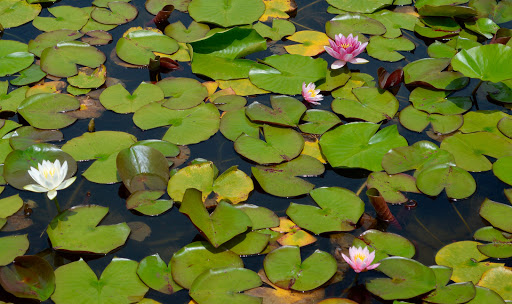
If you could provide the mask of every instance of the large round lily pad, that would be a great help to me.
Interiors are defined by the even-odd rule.
[[[100,254],[105,254],[123,245],[126,241],[130,233],[130,229],[126,223],[122,223],[114,225],[105,225],[97,226],[100,222],[108,213],[108,208],[96,205],[79,205],[66,210],[54,218],[50,223],[47,229],[47,232],[54,249],[69,251],[73,251]]]
[[[508,46],[500,44],[491,44],[489,45],[484,45],[472,48],[468,50],[462,50],[452,59],[451,64],[454,70],[458,71],[468,77],[477,78],[484,81],[499,82],[512,78],[512,48]]]
[[[211,23],[224,27],[230,27],[235,25],[250,24],[258,20],[265,10],[265,5],[263,1],[259,0],[192,0],[189,5],[188,8],[190,15],[196,22]]]
[[[393,233],[378,231],[380,230],[371,229],[366,231],[358,237],[364,242],[364,243],[387,255],[402,256],[400,257],[411,258],[415,255],[416,251],[415,246],[407,239],[399,235]]]
[[[301,117],[306,110],[306,106],[296,99],[286,96],[271,96],[270,101],[272,108],[270,108],[258,102],[254,102],[247,106],[245,111],[247,116],[251,121],[265,123],[294,127],[297,126]]]
[[[382,90],[374,87],[360,87],[352,89],[352,94],[356,97],[337,98],[330,104],[334,112],[342,115],[347,118],[354,118],[376,123],[384,120],[388,120],[393,118],[397,112],[399,105],[398,101],[392,93],[386,90]]]
[[[34,127],[42,129],[56,129],[63,128],[75,122],[77,119],[64,113],[66,112],[78,109],[80,105],[79,101],[75,98],[69,95],[54,93],[44,93],[33,95],[25,99],[18,107],[18,112]]]

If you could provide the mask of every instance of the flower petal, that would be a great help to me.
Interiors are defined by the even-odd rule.
[[[363,58],[354,58],[349,61],[349,62],[355,64],[364,64],[369,62],[369,61]]]
[[[380,263],[376,263],[368,266],[367,267],[366,269],[368,270],[372,270],[378,267],[379,265],[380,267]]]
[[[46,192],[49,190],[39,185],[35,184],[30,184],[25,186],[24,185],[23,189],[34,192],[39,192],[37,193]]]
[[[53,200],[57,195],[57,191],[55,190],[52,190],[48,191],[47,195],[50,200]]]
[[[68,187],[76,180],[76,176],[75,176],[73,177],[72,177],[66,180],[58,186],[57,186],[55,190],[60,190],[64,189]]]
[[[331,69],[338,69],[343,67],[344,65],[345,67],[346,62],[342,60],[339,60],[335,61],[335,62],[331,64]]]

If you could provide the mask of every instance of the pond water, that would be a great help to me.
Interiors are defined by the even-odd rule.
[[[17,194],[25,201],[33,200],[37,204],[29,218],[34,224],[24,230],[13,232],[0,232],[2,236],[24,233],[28,233],[30,246],[26,254],[43,256],[55,268],[83,258],[99,277],[114,256],[138,261],[157,252],[166,263],[170,260],[174,252],[193,241],[202,239],[194,225],[176,206],[162,215],[150,217],[126,209],[125,203],[129,193],[122,183],[108,185],[92,183],[81,175],[90,165],[90,161],[78,162],[77,179],[72,186],[59,192],[58,197],[61,209],[66,209],[76,205],[91,204],[109,207],[109,214],[100,224],[105,225],[123,222],[148,228],[148,235],[142,240],[130,237],[124,246],[103,256],[84,255],[60,252],[53,249],[46,232],[47,224],[58,214],[54,204],[44,194],[22,191],[6,185],[2,198]],[[408,198],[417,202],[416,207],[408,208],[403,205],[389,205],[399,224],[393,225],[379,220],[372,228],[398,234],[410,240],[416,248],[414,259],[426,265],[435,265],[435,254],[444,246],[457,241],[473,240],[474,232],[488,224],[480,216],[478,211],[485,197],[497,202],[507,203],[507,199],[503,191],[510,186],[496,178],[491,170],[486,172],[472,173],[477,185],[477,191],[468,198],[456,200],[447,198],[445,191],[434,197],[421,194],[407,193]],[[128,28],[138,26],[142,27],[151,26],[154,16],[147,12],[143,0],[131,1],[139,10],[136,19],[111,30],[113,40],[110,44],[98,47],[107,57],[105,64],[108,76],[122,81],[130,93],[143,81],[151,81],[148,70],[120,66],[109,58],[119,40]],[[203,158],[213,162],[221,173],[234,165],[250,176],[254,163],[236,153],[232,142],[219,132],[204,142],[189,145],[190,157],[181,169],[192,159]],[[383,276],[375,271],[363,273],[356,278],[356,274],[345,266],[343,280],[325,288],[325,298],[348,297],[359,303],[389,303],[357,287],[356,281],[363,284],[371,279]],[[162,127],[143,131],[134,124],[131,114],[118,114],[107,110],[94,120],[96,131],[120,131],[132,134],[139,140],[150,139],[161,139],[168,129]],[[404,36],[416,45],[414,52],[401,52],[406,58],[397,62],[378,61],[364,53],[360,56],[369,60],[369,64],[349,65],[350,71],[366,73],[377,79],[377,68],[384,67],[388,72],[401,68],[414,61],[428,56],[426,42],[413,32],[404,30]],[[325,24],[336,15],[327,13],[329,4],[325,1],[295,0],[298,8],[291,20],[298,31],[309,30],[325,32]],[[370,171],[359,169],[334,169],[326,164],[326,173],[306,179],[318,187],[343,187],[355,192],[365,183]],[[308,195],[286,198],[270,195],[261,188],[253,176],[255,188],[246,202],[271,209],[280,217],[286,216],[286,210],[291,202],[316,206],[315,201]],[[22,26],[5,30],[2,40],[14,40],[27,43],[41,33],[30,22]],[[318,249],[334,254],[337,246],[331,239],[336,233],[324,233],[317,236],[317,242],[301,248],[301,254],[304,259]],[[400,123],[397,115],[393,119],[384,122],[382,127],[396,125],[400,134],[406,138],[409,145],[422,140],[426,140],[440,144],[429,137],[427,132],[417,133],[404,128]],[[188,303],[191,299],[185,289],[169,296],[150,289],[145,297],[164,303]],[[62,129],[65,141],[56,144],[60,146],[69,140],[87,132],[90,119],[81,119]],[[262,59],[274,54],[285,54],[284,46],[295,43],[284,39],[280,41],[269,42],[267,50],[248,55],[246,59]],[[180,62],[180,69],[164,74],[160,77],[189,77],[203,82],[211,80],[192,73],[190,62]],[[509,109],[487,101],[486,92],[480,90],[476,96],[480,110],[499,110],[509,113]],[[243,257],[245,267],[257,272],[262,268],[265,254]],[[77,7],[89,7],[92,1],[80,0],[62,0],[52,5],[44,3],[44,7],[71,5]],[[410,104],[408,100],[411,89],[402,84],[397,94],[401,110]],[[170,23],[181,21],[186,25],[193,21],[189,15],[175,10],[169,18]],[[0,288],[0,300],[15,303],[33,303],[33,301],[16,298]],[[246,97],[249,104],[256,101],[270,106],[269,94]],[[376,213],[363,190],[360,196],[365,204],[365,212],[375,218]],[[327,91],[324,100],[315,109],[332,111],[330,106],[333,99]],[[455,95],[468,96],[480,80],[471,78],[470,84]],[[334,61],[328,54],[323,53],[314,58],[322,58],[330,64]],[[363,226],[347,233],[357,236],[367,229]],[[25,123],[18,114],[8,119]],[[43,8],[40,16],[51,16],[47,9]],[[512,267],[511,259],[499,261]],[[13,80],[16,76],[6,76],[0,80]],[[54,303],[50,299],[42,303]],[[506,28],[508,23],[500,25]]]

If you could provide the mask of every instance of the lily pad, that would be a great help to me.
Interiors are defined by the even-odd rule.
[[[9,111],[13,112],[17,112],[19,106],[24,100],[29,86],[25,86],[12,91],[7,94],[8,88],[8,82],[0,82],[0,103],[1,111],[4,112]]]
[[[451,92],[447,91],[439,91],[418,87],[411,92],[409,98],[415,109],[431,113],[436,113],[445,115],[460,114],[464,113],[472,107],[472,102],[470,97],[454,96],[450,97]]]
[[[28,67],[32,64],[34,59],[34,55],[28,52],[28,46],[25,44],[17,41],[9,40],[0,40],[0,77],[13,74],[22,70]]]
[[[9,265],[17,256],[21,256],[25,254],[29,247],[29,243],[28,239],[27,234],[23,235],[14,235],[2,237],[0,239],[0,244],[3,249],[0,255],[0,266]]]
[[[412,106],[408,106],[400,112],[400,123],[406,128],[413,131],[418,132],[422,132],[430,123],[434,132],[441,134],[447,134],[455,131],[463,125],[464,121],[462,115],[447,115],[431,114],[418,110]]]
[[[463,241],[449,244],[440,249],[436,255],[435,259],[437,264],[447,266],[453,268],[453,272],[451,279],[457,283],[462,282],[471,281],[476,285],[485,271],[493,268],[502,266],[502,264],[487,262],[481,262],[489,257],[482,254],[476,247],[482,243],[471,241]]]
[[[47,229],[47,232],[54,249],[58,250],[82,252],[98,254],[106,254],[115,249],[123,245],[126,241],[130,233],[130,229],[126,223],[122,223],[114,225],[105,225],[97,226],[103,218],[107,215],[109,208],[96,205],[79,205],[66,210],[54,218],[50,223]]]
[[[218,25],[222,27],[231,27],[235,25],[250,24],[258,20],[265,10],[265,6],[262,0],[230,0],[226,2],[223,0],[192,0],[188,7],[189,15],[197,22],[210,23]]]
[[[164,6],[168,5],[172,5],[176,8],[175,9],[186,13],[188,8],[188,6],[191,0],[146,0],[145,6],[148,12],[153,15],[157,15],[162,9]]]
[[[156,58],[154,52],[157,52],[165,54],[174,54],[179,48],[178,43],[173,39],[157,31],[147,29],[145,30],[135,30],[129,32],[119,39],[116,45],[116,52],[120,59],[129,63],[136,65],[148,65],[150,60]]]
[[[325,52],[324,46],[329,46],[329,37],[325,33],[316,31],[307,30],[298,32],[286,38],[288,40],[301,43],[300,44],[288,45],[285,46],[285,49],[288,53],[306,56],[315,56],[321,53]]]
[[[439,287],[424,298],[425,301],[431,303],[439,303],[443,304],[454,303],[454,304],[461,303],[465,303],[474,298],[476,294],[476,289],[472,282],[465,282],[461,283],[457,283]]]
[[[379,21],[358,13],[346,13],[339,15],[327,22],[325,27],[326,29],[326,34],[333,39],[336,34],[342,34],[345,36],[352,34],[359,37],[360,41],[365,42],[368,40],[363,34],[374,35],[376,36],[384,34],[386,31],[386,27]]]
[[[217,106],[218,109],[223,111],[226,112],[232,111],[244,108],[247,102],[247,99],[242,96],[236,95],[226,95],[224,96],[219,96],[217,99],[216,97],[213,103]]]
[[[176,283],[185,288],[190,289],[193,283],[199,275],[210,269],[216,269],[226,267],[231,267],[240,268],[244,266],[241,258],[236,254],[222,247],[216,248],[207,242],[194,242],[185,246],[175,253],[172,258],[170,264],[172,276]]]
[[[143,282],[147,285],[153,289],[166,294],[171,294],[178,291],[183,288],[175,282],[172,277],[171,273],[170,262],[168,267],[158,254],[154,254],[156,255],[149,256],[143,259],[138,266],[137,273]]]
[[[469,79],[459,72],[448,71],[444,71],[450,63],[450,58],[424,58],[408,64],[403,68],[404,74],[404,82],[407,84],[425,86],[441,90],[457,90],[463,88],[469,83]]]
[[[416,180],[418,189],[424,193],[431,196],[437,196],[444,190],[446,190],[446,194],[449,198],[462,199],[471,196],[476,190],[476,183],[473,177],[465,170],[450,163],[446,163],[425,168],[418,175]]]
[[[20,150],[24,150],[34,144],[56,141],[63,141],[63,135],[61,131],[55,130],[42,130],[34,128],[30,126],[25,126],[20,128],[19,128],[14,132],[10,134],[11,136],[9,140],[10,145],[15,149]]]
[[[156,83],[162,90],[166,98],[168,98],[163,104],[164,107],[171,109],[188,109],[196,106],[202,103],[203,101],[208,95],[207,89],[197,80],[189,78],[166,78]]]
[[[479,228],[474,234],[473,237],[475,240],[482,241],[491,242],[483,245],[478,245],[478,250],[485,255],[490,257],[497,258],[507,258],[512,257],[512,235],[506,232],[503,232],[490,226]]]
[[[377,250],[377,253],[383,253],[387,255],[385,256],[391,255],[403,257],[407,258],[411,258],[416,254],[415,246],[410,241],[403,237],[399,235],[392,233],[388,232],[384,232],[374,229],[370,229],[361,234],[358,239],[362,240],[365,244]]]
[[[80,31],[74,30],[62,29],[43,33],[39,35],[34,39],[29,41],[28,46],[28,51],[39,57],[40,57],[43,50],[49,47],[52,47],[56,45],[60,42],[67,42],[76,40],[82,37],[83,35]]]
[[[223,114],[221,119],[219,128],[221,133],[228,139],[234,142],[240,135],[245,134],[257,138],[259,135],[259,124],[254,123],[250,121],[247,117],[245,113],[246,112],[245,107],[240,109],[227,112]]]
[[[155,101],[159,101],[164,99],[163,91],[157,86],[153,84],[145,82],[142,82],[131,95],[120,83],[109,87],[102,92],[99,98],[100,101],[104,107],[117,113],[122,113],[122,114],[135,112],[145,105]]]
[[[370,14],[365,15],[380,22],[386,27],[386,33],[381,37],[390,38],[396,38],[402,35],[402,29],[413,31],[416,23],[418,23],[418,17],[414,15],[401,12],[382,9]],[[398,5],[396,0],[393,5]]]
[[[84,37],[80,40],[91,45],[105,45],[109,44],[112,40],[112,35],[106,31],[102,30],[91,30],[86,32],[86,35],[90,37]]]
[[[416,186],[416,182],[415,178],[409,175],[398,173],[400,174],[389,175],[384,172],[374,172],[369,175],[367,181],[367,185],[368,189],[372,188],[376,188],[387,203],[395,204],[399,204],[407,202],[409,200],[400,192],[407,192],[420,193]]]
[[[258,274],[248,269],[240,268],[220,268],[218,269],[211,269],[207,270],[198,276],[190,288],[190,296],[199,304],[234,304],[238,303],[255,304],[261,304],[263,298],[242,294],[240,292],[258,287],[262,284],[261,280]]]
[[[87,67],[83,67],[79,69],[78,74],[74,76],[67,79],[69,84],[75,87],[82,89],[92,89],[97,88],[104,84],[106,80],[106,75],[107,73],[105,65],[100,65],[99,67],[93,70],[93,69]]]
[[[41,70],[40,66],[36,64],[32,64],[31,66],[19,72],[20,75],[16,78],[12,80],[11,79],[11,84],[18,86],[21,86],[34,83],[39,81],[44,78],[47,74]]]
[[[118,25],[127,23],[131,21],[136,18],[138,12],[136,7],[128,3],[120,1],[115,1],[111,2],[108,2],[108,8],[98,7],[94,9],[91,13],[91,18],[100,23],[105,24],[113,24]]]
[[[320,146],[329,163],[334,167],[363,168],[372,171],[382,171],[381,161],[383,157],[390,149],[407,145],[407,141],[399,134],[395,125],[389,126],[378,132],[379,124],[366,123],[351,123],[343,125],[325,133],[320,140]]]
[[[12,267],[0,267],[0,283],[5,290],[19,298],[29,298],[41,301],[46,301],[54,291],[55,287],[55,276],[52,266],[45,260],[39,256],[31,255],[19,256],[15,258]]]
[[[179,42],[187,43],[195,41],[200,39],[206,36],[210,29],[208,25],[192,21],[187,29],[180,20],[176,22],[168,25],[165,29],[164,33]]]
[[[220,114],[216,107],[212,104],[208,104],[202,103],[195,107],[184,110],[175,110],[169,109],[157,102],[153,102],[143,107],[136,111],[133,117],[134,123],[140,128],[144,130],[170,125],[168,131],[164,134],[163,139],[172,143],[180,145],[187,145],[203,141],[214,135],[219,129]]]
[[[384,38],[380,36],[372,36],[366,49],[369,56],[382,61],[386,61],[393,62],[402,60],[405,57],[396,51],[411,51],[415,49],[415,44],[408,39],[404,37],[390,38]]]
[[[339,69],[329,69],[326,75],[325,81],[321,80],[316,84],[318,84],[317,89],[320,89],[322,91],[332,91],[340,87],[344,86],[351,77],[352,76],[350,70],[346,66]]]
[[[255,30],[245,28],[235,27],[228,30],[216,33],[206,38],[190,43],[193,50],[192,67],[192,72],[206,76],[215,79],[225,80],[247,78],[249,77],[249,71],[254,67],[265,67],[251,60],[241,58],[252,53],[265,50],[267,46],[265,39],[258,34]]]
[[[512,234],[512,223],[508,220],[511,215],[512,217],[512,206],[503,204],[487,199],[482,203],[479,213],[482,217],[491,223],[495,227],[505,231]]]
[[[92,68],[97,68],[105,62],[106,58],[102,52],[86,43],[74,41],[68,42],[60,42],[55,45],[56,46],[45,48],[41,54],[41,69],[47,73],[59,77],[68,77],[76,75],[78,72],[77,64],[83,65]]]
[[[274,124],[282,126],[296,127],[298,124],[301,117],[306,110],[306,106],[294,98],[286,96],[271,96],[270,101],[272,108],[270,108],[258,102],[251,103],[246,109],[246,116],[252,121],[257,122]]]
[[[332,231],[349,231],[353,230],[364,211],[364,204],[358,196],[348,189],[336,187],[323,187],[310,191],[310,195],[320,207],[291,203],[286,212],[290,219],[302,228],[309,230],[316,234]]]
[[[269,66],[264,66],[252,68],[249,73],[249,79],[259,88],[277,93],[290,95],[299,94],[301,90],[302,83],[309,83],[318,81],[326,77],[327,66],[327,62],[321,58],[313,59],[314,58],[298,55],[287,54],[283,55],[274,55],[266,58],[260,62]],[[308,70],[308,74],[303,72]]]
[[[272,23],[272,27],[269,26],[263,23],[259,22],[252,27],[263,37],[268,38],[274,41],[280,41],[284,36],[289,36],[295,33],[295,25],[289,21],[280,19],[273,19]]]
[[[251,169],[252,173],[262,188],[268,193],[277,196],[284,197],[297,196],[307,193],[314,188],[314,185],[298,177],[299,176],[313,176],[322,174],[325,169],[321,162],[311,156],[301,155],[300,156],[291,161],[281,164],[273,166],[256,166]]]
[[[83,174],[88,180],[99,183],[113,183],[121,181],[117,174],[116,163],[116,159],[119,151],[129,147],[136,142],[136,138],[128,133],[112,131],[100,131],[92,133],[85,133],[81,136],[72,139],[62,146],[62,150],[73,156],[77,161],[96,160]]]
[[[305,123],[299,125],[300,130],[305,133],[316,134],[320,135],[326,132],[333,127],[341,123],[340,118],[336,115],[329,111],[313,109],[309,109],[311,110],[307,110],[301,120],[305,121]]]
[[[392,278],[383,278],[373,279],[366,283],[366,288],[374,294],[386,300],[401,299],[406,299],[414,297],[430,291],[436,287],[436,278],[434,272],[429,268],[414,260],[401,257],[391,257],[381,260],[378,270]]]
[[[59,129],[70,125],[76,121],[76,118],[67,115],[63,112],[79,109],[79,101],[69,95],[49,93],[43,93],[30,96],[21,103],[18,108],[18,112],[34,127],[42,129]]]
[[[494,291],[484,287],[479,286],[475,286],[476,292],[476,296],[470,301],[466,303],[471,304],[478,304],[482,303],[491,304],[505,304],[505,302],[499,295],[499,294]]]
[[[336,260],[328,253],[323,251],[317,250],[303,261],[301,261],[300,250],[298,246],[283,246],[272,251],[265,257],[264,264],[265,273],[271,282],[277,286],[284,289],[291,289],[301,291],[306,291],[311,290],[320,286],[329,280],[336,273]]]
[[[87,22],[89,18],[88,13],[84,10],[78,7],[75,7],[63,5],[61,6],[56,6],[48,8],[48,11],[56,18],[50,17],[43,17],[37,16],[33,21],[33,26],[42,31],[47,32],[63,29],[76,30],[80,30]]]
[[[13,28],[24,24],[33,20],[37,16],[38,16],[42,8],[40,4],[31,4],[25,1],[21,0],[5,0],[0,3],[0,24],[2,24],[4,28]]]
[[[397,112],[399,105],[398,101],[392,93],[386,90],[382,90],[374,87],[361,87],[352,89],[352,93],[357,99],[345,98],[337,98],[330,104],[334,112],[342,115],[347,118],[356,118],[375,123],[385,120],[392,119]]]
[[[485,287],[498,293],[503,299],[508,301],[512,300],[512,292],[508,283],[512,278],[512,270],[508,267],[496,267],[485,272],[482,277],[478,283],[479,286]]]
[[[304,147],[304,139],[300,134],[292,129],[286,128],[273,127],[268,125],[263,125],[263,132],[265,136],[265,142],[249,135],[242,135],[236,139],[234,145],[235,151],[245,157],[260,164],[279,163],[290,160],[298,156]]]
[[[83,259],[62,266],[55,270],[56,286],[55,292],[52,296],[52,300],[57,304],[61,304],[73,302],[78,304],[95,303],[117,303],[129,304],[141,300],[149,289],[139,278],[136,272],[139,264],[135,261],[119,258],[114,258],[101,275],[100,280]],[[80,297],[77,297],[77,290],[83,292]]]
[[[512,156],[506,156],[497,160],[493,165],[493,172],[495,175],[497,177],[502,181],[510,185],[512,185],[512,176],[511,172],[512,168]]]
[[[239,234],[246,231],[252,224],[250,218],[242,211],[223,201],[219,203],[214,212],[210,215],[204,206],[202,200],[202,193],[196,189],[187,189],[183,197],[180,209],[180,212],[185,213],[204,236],[217,248],[222,244]]]
[[[501,44],[493,44],[491,45],[485,45],[469,49],[470,50],[462,50],[453,58],[451,63],[454,70],[458,71],[468,77],[477,78],[484,81],[499,82],[512,78],[512,67],[508,66],[512,63],[512,48]],[[497,60],[490,60],[490,58],[497,58]]]

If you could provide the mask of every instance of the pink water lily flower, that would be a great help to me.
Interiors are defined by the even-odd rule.
[[[314,83],[310,83],[306,86],[306,82],[303,82],[302,87],[302,95],[306,101],[312,104],[316,105],[320,105],[320,101],[324,100],[323,99],[323,95],[319,94],[321,90],[316,90],[316,87]]]
[[[343,34],[339,34],[335,36],[335,41],[329,39],[330,47],[326,46],[324,47],[327,53],[333,57],[337,59],[331,66],[332,69],[338,69],[344,66],[348,62],[356,64],[360,64],[367,63],[368,60],[361,58],[355,58],[364,51],[368,43],[369,42],[362,43],[358,40],[358,36],[354,37],[350,33],[347,38]]]
[[[365,271],[374,269],[378,267],[381,263],[378,263],[371,265],[375,257],[375,251],[370,253],[367,247],[361,248],[363,247],[357,247],[353,246],[349,248],[349,252],[350,258],[343,254],[342,255],[343,259],[351,266],[356,273],[359,273]]]

